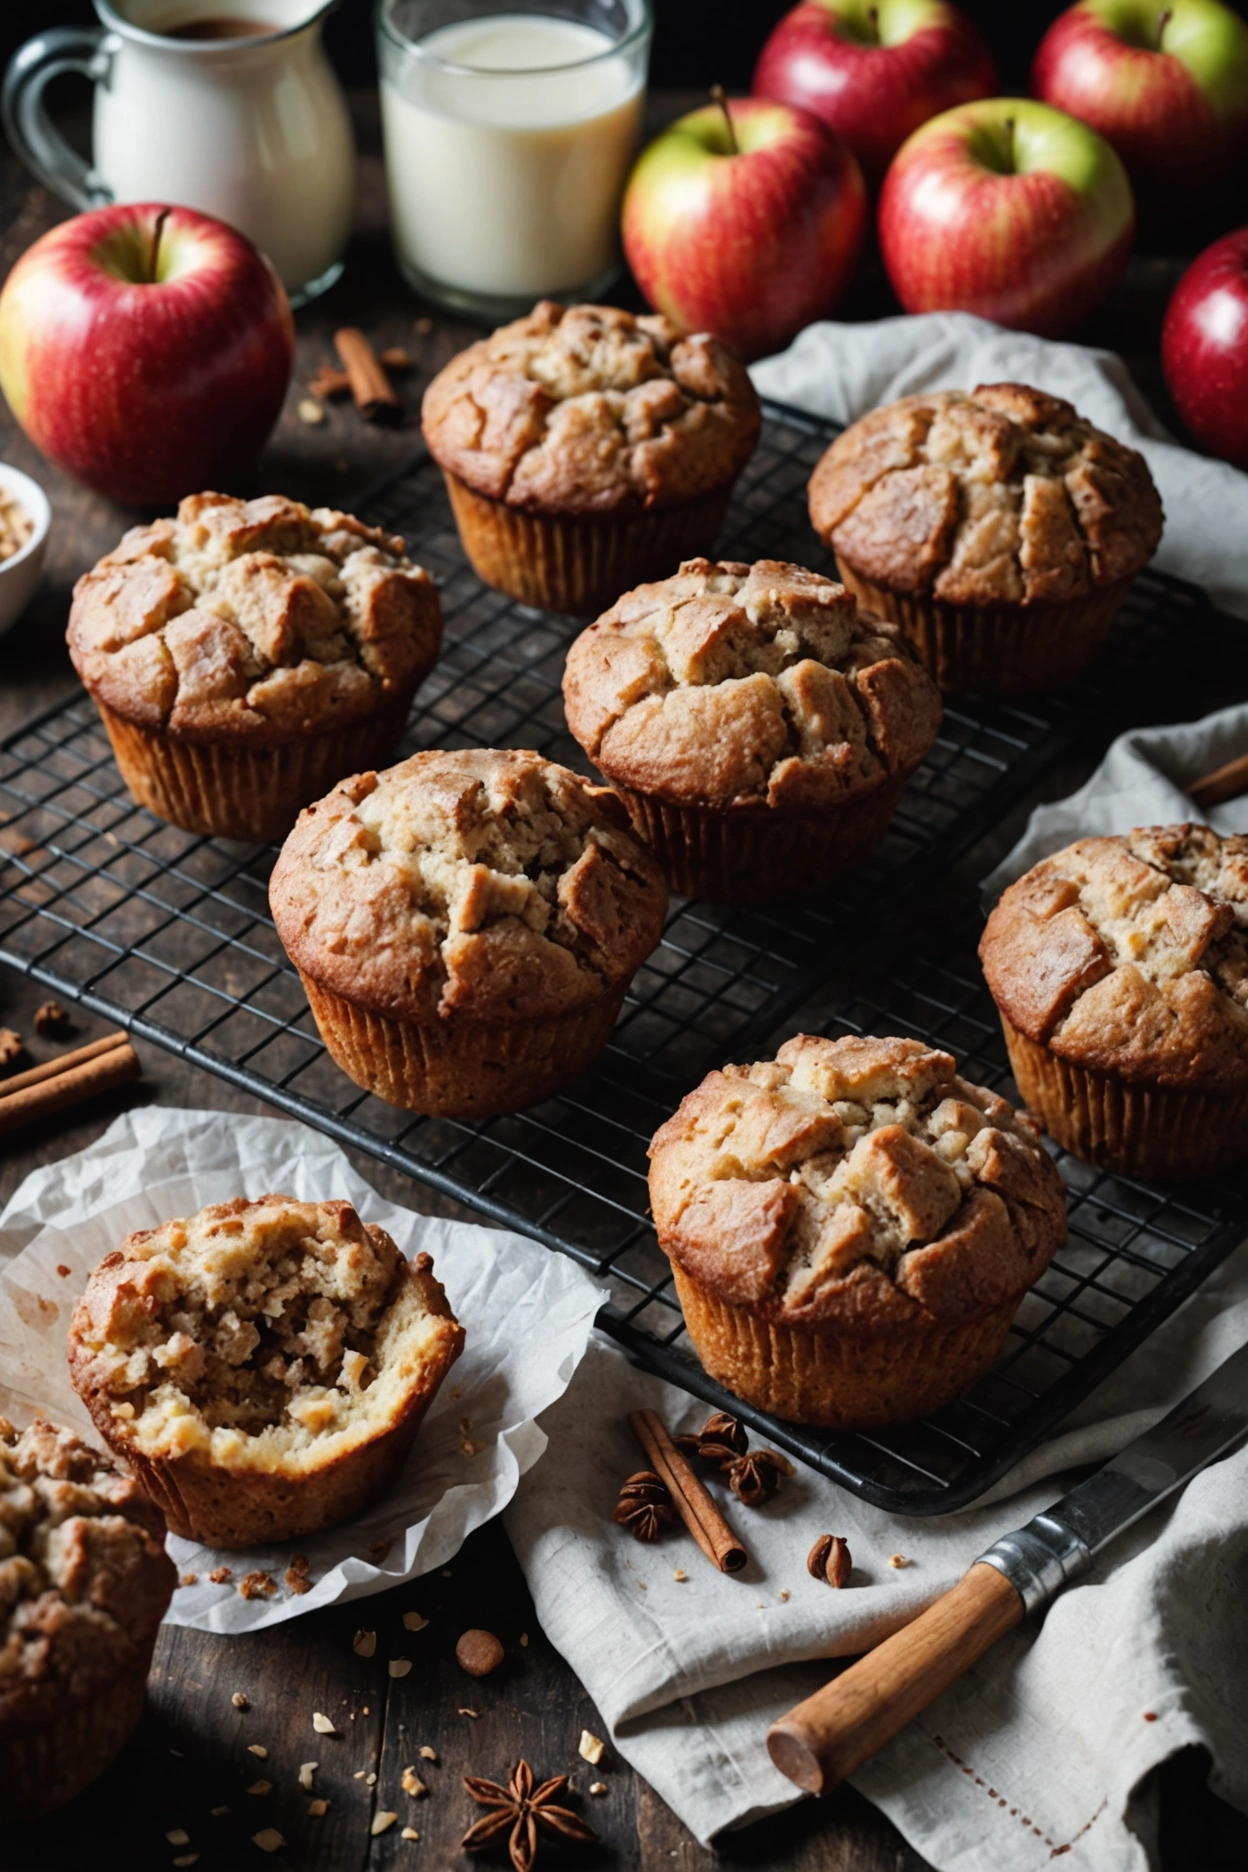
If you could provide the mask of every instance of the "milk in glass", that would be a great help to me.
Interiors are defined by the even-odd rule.
[[[537,14],[502,13],[438,26],[405,51],[383,41],[381,96],[393,233],[400,266],[416,287],[455,303],[526,306],[542,295],[601,289],[618,268],[618,216],[623,187],[639,137],[644,96],[645,53],[589,23]]]

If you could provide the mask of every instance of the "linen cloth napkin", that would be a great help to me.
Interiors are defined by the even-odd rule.
[[[329,1604],[377,1592],[446,1564],[469,1533],[499,1511],[547,1444],[536,1416],[561,1394],[584,1353],[602,1292],[574,1263],[510,1232],[420,1215],[382,1200],[354,1170],[339,1146],[299,1123],[219,1112],[147,1107],[124,1113],[91,1147],[31,1173],[0,1215],[0,1410],[21,1424],[42,1413],[99,1441],[89,1416],[70,1384],[64,1347],[70,1314],[92,1268],[129,1233],[234,1197],[278,1191],[311,1201],[345,1197],[363,1218],[384,1227],[407,1258],[426,1250],[466,1333],[465,1349],[440,1388],[400,1476],[379,1500],[342,1526],[281,1546],[227,1553],[169,1536],[168,1547],[179,1573],[195,1579],[175,1592],[167,1621],[217,1632],[248,1632]],[[295,1547],[309,1560],[310,1590],[289,1591],[284,1577]],[[276,1587],[273,1596],[242,1597],[237,1583],[254,1571],[268,1572]],[[230,1580],[213,1582],[209,1574],[228,1566]]]
[[[1225,463],[1205,458],[1177,444],[1151,410],[1119,357],[1112,353],[1009,331],[969,314],[947,312],[856,324],[821,322],[806,329],[786,352],[753,366],[751,375],[760,393],[846,423],[887,402],[914,392],[948,388],[971,389],[984,382],[1021,381],[1069,399],[1082,415],[1145,455],[1165,507],[1165,532],[1154,562],[1162,569],[1205,587],[1216,604],[1240,617],[1248,618],[1248,476]]]
[[[968,1511],[931,1520],[889,1516],[803,1468],[764,1509],[749,1512],[727,1497],[727,1512],[753,1558],[746,1573],[721,1577],[679,1532],[642,1547],[608,1522],[620,1481],[643,1462],[623,1421],[628,1410],[650,1403],[676,1432],[697,1428],[706,1408],[640,1371],[598,1334],[566,1396],[543,1416],[551,1453],[524,1478],[504,1517],[546,1631],[595,1698],[615,1746],[702,1840],[801,1798],[765,1755],[767,1725],[832,1674],[828,1660],[857,1653],[908,1620],[954,1582],[983,1549],[1065,1492],[1077,1465],[1104,1460],[1159,1417],[1248,1336],[1248,1243],[1040,1448]],[[1248,1553],[1248,1450],[1217,1463],[1110,1548],[1087,1578],[1061,1595],[1041,1622],[1029,1619],[852,1779],[941,1872],[1037,1872],[1060,1856],[1073,1872],[1139,1872],[1156,1863],[1156,1811],[1148,1771],[1189,1743],[1209,1749],[1215,1791],[1248,1811],[1248,1621],[1242,1616]],[[1158,564],[1206,586],[1217,603],[1248,618],[1248,477],[1176,446],[1153,416],[1116,356],[1009,332],[962,314],[938,314],[862,326],[820,324],[752,372],[760,392],[844,421],[909,392],[1017,378],[1067,397],[1091,420],[1143,450],[1162,491],[1168,521]],[[1079,794],[1035,813],[1023,841],[988,884],[994,894],[1040,856],[1079,835],[1195,816],[1181,785],[1248,749],[1248,706],[1196,723],[1123,735]],[[855,1561],[851,1587],[835,1593],[807,1576],[804,1558],[819,1533],[846,1535]],[[1222,831],[1248,829],[1248,800],[1204,815]]]

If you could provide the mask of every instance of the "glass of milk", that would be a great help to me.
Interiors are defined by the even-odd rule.
[[[541,296],[583,301],[599,296],[619,273],[619,209],[625,181],[639,141],[652,23],[647,0],[491,0],[378,0],[377,23],[382,115],[395,252],[402,274],[423,297],[498,322],[527,311]]]

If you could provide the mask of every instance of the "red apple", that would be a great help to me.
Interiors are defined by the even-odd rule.
[[[1153,0],[1083,0],[1055,20],[1038,48],[1031,79],[1034,94],[1086,122],[1114,145],[1143,201],[1168,202],[1223,185],[1248,149],[1248,25],[1219,0],[1174,0],[1164,9]]]
[[[866,188],[854,155],[816,117],[785,105],[750,99],[710,105],[677,120],[642,153],[628,183],[623,208],[623,243],[626,256],[645,298],[685,330],[709,330],[741,357],[750,358],[783,348],[802,327],[831,310],[850,277],[861,247],[867,214]]]
[[[1207,448],[1241,468],[1248,468],[1248,230],[1246,226],[1214,243],[1184,272],[1167,307],[1161,341],[1163,371],[1173,400],[1190,432]]]
[[[246,238],[218,220],[183,207],[128,203],[81,214],[51,229],[20,257],[0,294],[0,385],[20,426],[50,460],[96,492],[125,504],[166,505],[191,492],[226,485],[232,472],[258,452],[279,414],[292,369],[295,334],[287,296],[271,264]]]
[[[753,75],[752,93],[813,111],[850,146],[871,185],[878,184],[897,149],[924,121],[958,104],[995,93],[998,78],[992,55],[973,23],[955,6],[932,0],[803,0],[774,29],[763,48]]]
[[[900,150],[888,172],[879,202],[878,229],[881,251],[892,285],[907,313],[959,308],[1009,327],[1056,337],[1075,331],[1107,293],[1126,265],[1134,226],[1133,196],[1121,163],[1108,143],[1082,123],[1042,103],[1006,98],[973,102],[943,114],[918,130]]]

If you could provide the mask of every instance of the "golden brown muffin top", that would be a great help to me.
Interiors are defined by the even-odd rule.
[[[810,518],[817,532],[858,576],[898,593],[924,593],[954,605],[1063,602],[1135,575],[1151,557],[1161,536],[1164,514],[1144,458],[1081,418],[1070,403],[1027,386],[1007,383],[906,397],[856,422],[833,442],[815,469],[809,487]]]
[[[531,752],[471,749],[417,754],[388,770],[343,780],[326,798],[305,810],[282,848],[269,888],[277,931],[293,961],[319,984],[374,1012],[407,1020],[537,1018],[587,1005],[626,982],[659,941],[667,904],[666,886],[653,855],[628,830],[627,815],[614,794]]]
[[[568,727],[593,760],[614,781],[684,803],[814,811],[914,769],[932,746],[942,717],[939,693],[895,627],[863,615],[842,585],[793,565],[765,560],[752,565],[696,559],[683,563],[677,576],[633,590],[575,640],[568,655],[563,685]]]
[[[1035,1280],[1065,1237],[1065,1199],[1060,1179],[1031,1122],[990,1091],[961,1079],[951,1056],[909,1039],[857,1037],[830,1040],[800,1034],[783,1045],[774,1060],[712,1072],[659,1130],[651,1144],[650,1194],[660,1245],[689,1275],[726,1302],[793,1325],[906,1323],[919,1312],[964,1321],[1003,1306]]]
[[[425,1255],[409,1266],[385,1230],[362,1221],[347,1201],[304,1202],[281,1194],[252,1201],[239,1198],[131,1235],[95,1269],[72,1318],[69,1340],[70,1376],[95,1415],[108,1412],[108,1435],[147,1457],[169,1457],[197,1450],[226,1466],[259,1460],[297,1470],[335,1445],[356,1442],[400,1411],[424,1353],[437,1361],[447,1338],[462,1339]]]
[[[1222,837],[1204,825],[1137,828],[1125,836],[1085,838],[1044,860],[1006,890],[990,917],[979,948],[987,982],[1002,1013],[1017,1030],[1075,1064],[1169,1087],[1230,1091],[1248,1084],[1248,837]]]
[[[751,454],[762,422],[758,397],[743,366],[707,333],[685,336],[663,315],[637,317],[619,309],[586,305],[567,309],[548,300],[452,359],[427,388],[422,409],[423,434],[436,461],[478,493],[539,514],[592,513],[663,506],[723,487],[733,481]]]
[[[93,696],[130,721],[204,741],[239,737],[267,742],[352,723],[425,672],[435,659],[442,632],[439,600],[430,575],[404,557],[404,543],[347,515],[274,496],[248,501],[208,492],[183,499],[176,515],[132,530],[76,584],[67,637],[74,666]]]
[[[0,1417],[0,1723],[47,1722],[69,1698],[99,1692],[119,1674],[143,1664],[176,1582],[176,1571],[164,1551],[165,1528],[161,1513],[121,1467],[68,1431],[38,1420],[22,1432]]]

